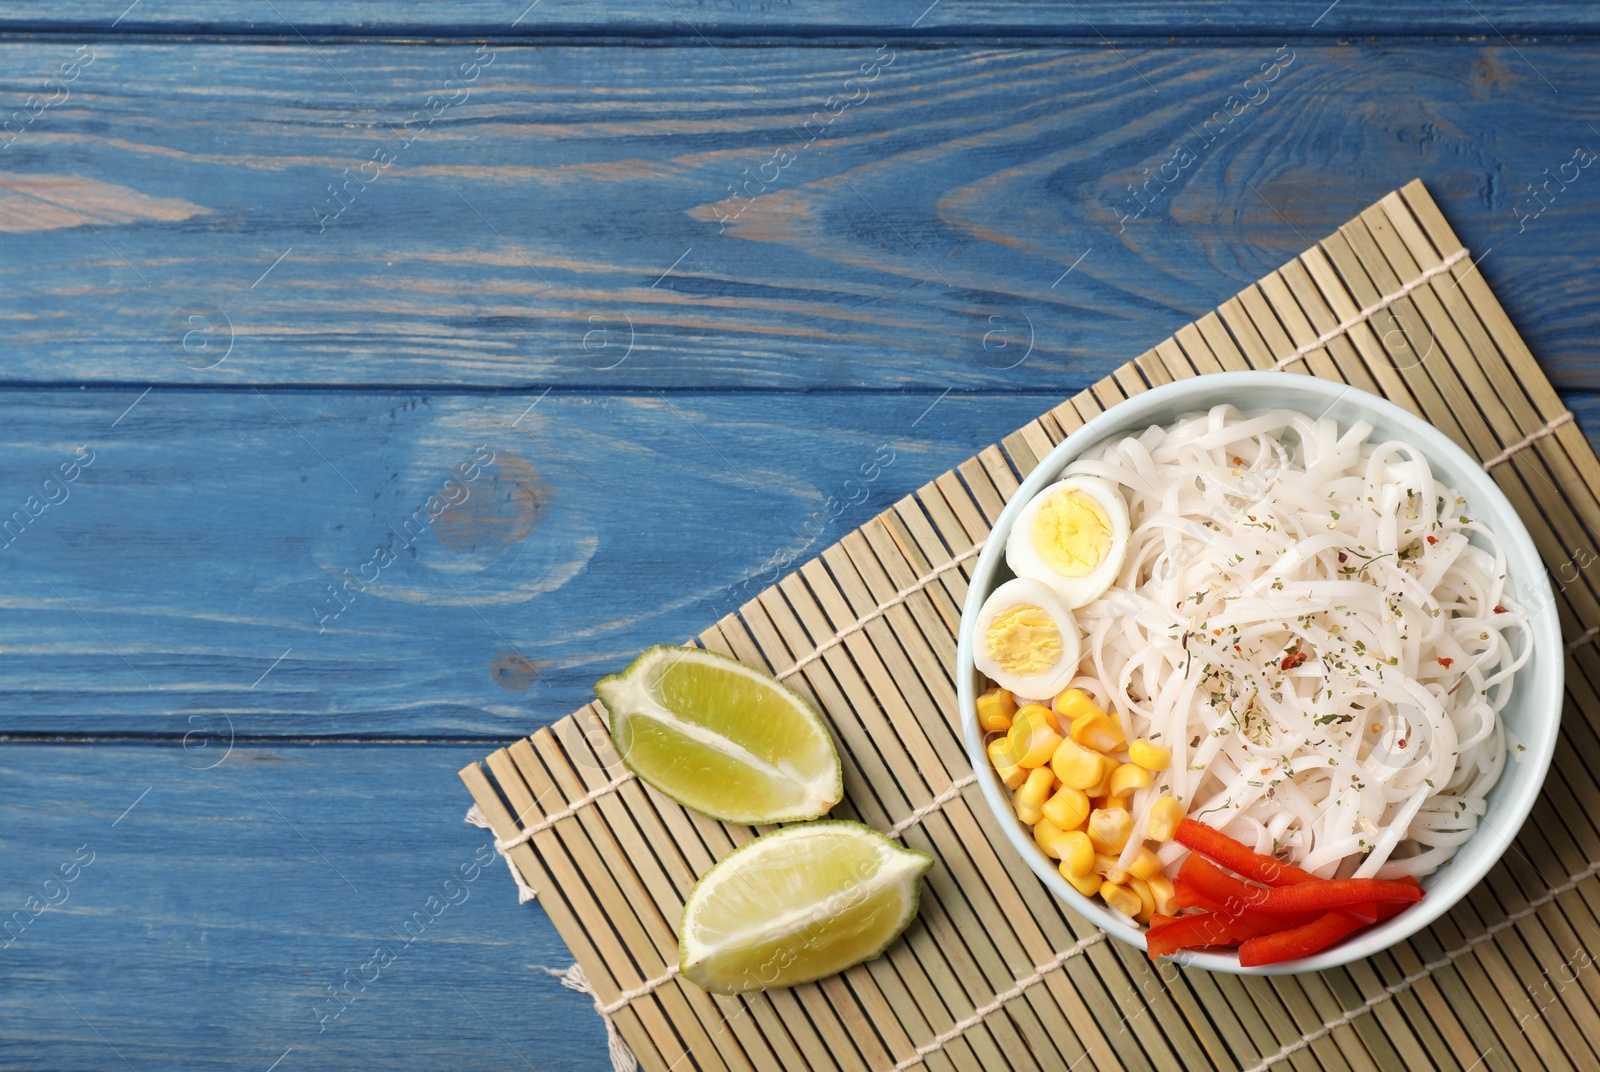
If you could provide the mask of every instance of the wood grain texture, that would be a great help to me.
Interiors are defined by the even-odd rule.
[[[1427,181],[1559,387],[1599,387],[1594,248],[1600,178],[1570,161],[1600,140],[1589,124],[1600,109],[1593,44],[1295,45],[1022,48],[638,48],[169,45],[98,42],[0,46],[0,96],[22,106],[80,47],[92,49],[61,101],[20,126],[0,157],[3,183],[43,195],[1,216],[0,318],[9,344],[4,380],[36,382],[732,386],[1054,389],[1102,376],[1329,232],[1353,210],[1415,175]],[[73,196],[83,183],[114,184],[156,204],[183,203],[188,218],[118,220]],[[1567,165],[1574,178],[1536,200],[1528,189]],[[1264,63],[1276,75],[1245,89]]]
[[[231,0],[168,0],[136,4],[98,0],[26,0],[8,6],[0,30],[74,29],[133,34],[161,30],[250,32],[262,34],[353,35],[400,33],[451,36],[516,32],[532,37],[553,33],[724,35],[765,31],[795,35],[917,30],[933,34],[1061,34],[1079,36],[1270,34],[1290,33],[1422,35],[1427,34],[1568,34],[1594,30],[1600,17],[1589,5],[1503,0],[1464,5],[1382,3],[1378,0],[1291,0],[1268,8],[1238,0],[1197,0],[1163,5],[1126,0],[1083,0],[1068,5],[1037,0],[989,0],[982,2],[887,0],[865,5],[838,0],[803,3],[787,0],[692,0],[656,5],[603,0],[483,0],[397,4],[373,0],[283,0],[267,5]]]
[[[17,1070],[213,1067],[263,1069],[354,1068],[543,1069],[596,1072],[604,1061],[604,1034],[590,1002],[532,966],[566,967],[571,959],[538,905],[519,905],[503,862],[476,868],[490,835],[462,824],[463,796],[453,770],[482,749],[441,746],[235,748],[227,759],[172,744],[164,746],[7,746],[0,750],[0,917],[12,925],[0,934],[0,1065]],[[34,917],[28,899],[58,902]],[[391,961],[371,963],[381,946]],[[344,1003],[328,996],[348,985]]]
[[[460,4],[27,1],[1,11],[0,281],[2,431],[0,733],[90,735],[74,745],[0,743],[0,923],[0,1067],[41,1069],[606,1068],[603,1034],[589,1002],[529,967],[570,961],[541,907],[519,907],[499,861],[408,941],[487,836],[463,825],[456,769],[484,754],[483,743],[300,745],[271,737],[517,737],[588,700],[591,682],[649,643],[684,639],[847,530],[1216,305],[1411,176],[1423,176],[1585,429],[1600,431],[1593,263],[1600,181],[1590,170],[1533,194],[1583,147],[1599,148],[1594,5],[1185,2],[616,3],[612,0],[466,0]],[[1292,1069],[1416,1066],[1503,1068],[1582,1050],[1561,1012],[1523,1038],[1495,994],[1593,928],[1597,900],[1587,887],[1551,906],[1483,958],[1467,958],[1282,1063]],[[1514,868],[1522,889],[1595,858],[1592,732],[1577,726]],[[1212,1056],[1291,1038],[1270,995],[1197,975],[1172,998]],[[1332,1019],[1423,962],[1408,945],[1320,988],[1275,990],[1299,1031]],[[1120,1014],[1105,1000],[1070,1019],[1094,1062],[1203,1063],[1097,1037]],[[1264,101],[1228,118],[1228,102],[1284,42],[1295,52]],[[1185,144],[1202,148],[1142,214],[1128,183],[1158,173]],[[783,1024],[812,1060],[844,1038],[818,1036],[800,1002],[779,1000]],[[796,158],[743,209],[727,190],[788,149]],[[1500,877],[1460,913],[1465,928],[1521,896]],[[867,90],[803,147],[864,68],[893,52]],[[1121,971],[1106,951],[1076,964],[1075,986]],[[713,840],[671,874],[682,888],[726,846]],[[427,504],[454,480],[470,494],[430,523]],[[1067,935],[1004,952],[1016,974]],[[395,156],[376,178],[330,192],[384,150]],[[1038,1043],[1042,1023],[1017,1005],[1010,1030]],[[64,887],[61,868],[82,845],[95,861]],[[66,889],[70,899],[33,919],[27,902]],[[1049,445],[1037,427],[1007,445],[1021,454]],[[397,961],[363,985],[380,942]],[[430,96],[459,98],[425,126]],[[461,98],[462,64],[488,58]],[[497,457],[462,483],[480,445]]]
[[[0,624],[0,690],[27,700],[0,710],[0,734],[98,734],[502,737],[525,733],[592,699],[592,683],[651,644],[684,640],[877,513],[1059,401],[1060,395],[901,393],[460,394],[274,391],[11,390],[0,397],[9,465],[0,480],[0,574],[7,586]],[[1600,395],[1568,393],[1582,427],[1600,432]]]
[[[0,556],[7,612],[0,619],[0,688],[27,701],[4,709],[0,731],[187,734],[193,717],[221,734],[518,736],[592,699],[591,684],[650,644],[682,641],[902,496],[1059,400],[1055,395],[826,394],[478,395],[159,390],[140,398],[139,391],[13,390],[0,395],[8,463],[0,482]]]

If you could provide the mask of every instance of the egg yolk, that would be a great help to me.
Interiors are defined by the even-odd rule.
[[[985,641],[990,656],[1001,669],[1009,673],[1025,676],[1041,673],[1055,665],[1063,654],[1063,641],[1060,628],[1047,612],[1038,606],[1023,604],[1008,608],[995,614],[986,630]]]
[[[1110,553],[1112,541],[1112,523],[1103,506],[1089,494],[1073,489],[1062,489],[1054,493],[1041,505],[1034,518],[1030,533],[1033,546],[1049,567],[1063,577],[1080,577],[1088,575],[1104,561]]]

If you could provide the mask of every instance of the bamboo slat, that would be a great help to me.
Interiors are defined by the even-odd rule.
[[[825,712],[841,747],[847,797],[835,814],[857,817],[936,857],[919,920],[883,958],[817,984],[736,997],[711,996],[675,976],[677,918],[697,876],[758,832],[692,814],[625,772],[593,704],[460,772],[515,871],[534,890],[643,1069],[814,1069],[838,1072],[1101,1069],[1453,1070],[1600,1067],[1600,976],[1588,951],[1600,934],[1600,579],[1584,569],[1600,541],[1600,463],[1426,190],[1416,181],[1370,207],[1323,241],[1109,376],[930,482],[699,636],[698,643],[774,673]],[[955,638],[974,558],[1007,500],[1052,446],[1096,414],[1152,386],[1224,369],[1278,369],[1346,382],[1421,414],[1485,464],[1526,522],[1553,577],[1568,650],[1567,702],[1556,760],[1532,818],[1489,878],[1435,925],[1370,960],[1316,975],[1249,979],[1166,965],[1159,971],[1060,904],[1013,853],[975,784],[962,745],[955,696]]]

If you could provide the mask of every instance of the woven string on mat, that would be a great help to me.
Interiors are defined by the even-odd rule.
[[[1250,1072],[1261,1072],[1375,1007],[1566,891],[1600,870],[1597,863],[1527,906],[1340,1017],[1262,1061]],[[1078,941],[974,1011],[897,1063],[890,1072],[905,1072],[996,1011],[1106,936],[1099,931]],[[679,968],[671,964],[662,975],[620,993],[610,1004],[603,1004],[579,966],[575,964],[564,972],[541,967],[571,989],[594,996],[595,1009],[605,1023],[613,1066],[616,1072],[634,1072],[638,1063],[616,1029],[611,1017],[631,1002],[677,977]],[[790,677],[948,571],[978,554],[985,544],[981,541],[897,592],[856,621],[828,637],[811,652],[774,677],[780,680]],[[1280,370],[1321,348],[1469,256],[1464,248],[1274,363],[1272,370]],[[506,859],[519,893],[519,903],[535,899],[535,891],[527,884],[507,853],[636,777],[627,770],[509,838],[495,840],[495,847]],[[975,773],[959,779],[889,829],[888,835],[894,838],[959,796],[962,790],[977,781]],[[1575,419],[1571,411],[1564,411],[1539,428],[1481,463],[1485,471],[1494,468]],[[467,822],[486,829],[491,826],[476,804],[467,814]],[[1600,636],[1598,625],[1567,644],[1569,651]]]
[[[1270,370],[1278,371],[1320,349],[1333,339],[1342,335],[1407,295],[1427,281],[1448,270],[1468,255],[1467,249],[1462,248],[1394,292],[1386,295],[1320,335],[1311,342],[1298,348],[1275,363]]]
[[[608,1050],[614,1072],[637,1072],[638,1064],[637,1059],[622,1039],[606,1007],[602,1005],[592,985],[579,965],[575,963],[564,971],[536,964],[534,968],[558,979],[562,986],[593,997],[595,1007],[606,1029]]]

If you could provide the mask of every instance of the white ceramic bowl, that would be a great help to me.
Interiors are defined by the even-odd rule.
[[[1007,504],[978,559],[961,620],[956,678],[965,744],[987,802],[1018,853],[1058,897],[1118,939],[1145,949],[1143,930],[1117,911],[1077,893],[1033,841],[1030,831],[1014,818],[1010,795],[991,767],[976,720],[974,698],[983,681],[972,661],[973,623],[985,597],[1011,575],[1004,562],[1004,540],[1023,505],[1056,478],[1068,463],[1103,441],[1226,403],[1246,413],[1284,407],[1335,419],[1342,429],[1358,419],[1371,423],[1376,439],[1397,438],[1419,446],[1438,477],[1467,497],[1467,511],[1498,535],[1507,559],[1510,589],[1531,609],[1532,658],[1516,674],[1514,694],[1502,713],[1506,726],[1526,748],[1510,761],[1487,799],[1487,813],[1474,835],[1447,864],[1423,881],[1425,899],[1385,922],[1312,957],[1256,968],[1242,968],[1233,952],[1187,952],[1171,959],[1212,970],[1248,974],[1280,974],[1324,970],[1375,954],[1419,930],[1443,914],[1479,882],[1510,845],[1542,787],[1558,733],[1563,689],[1564,657],[1556,610],[1547,574],[1525,526],[1490,476],[1465,452],[1426,421],[1385,400],[1337,382],[1289,373],[1232,372],[1211,374],[1164,385],[1116,405],[1077,430],[1045,457]]]

